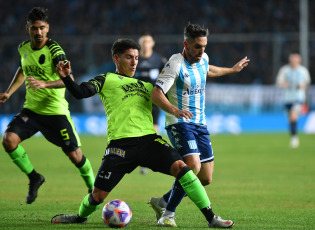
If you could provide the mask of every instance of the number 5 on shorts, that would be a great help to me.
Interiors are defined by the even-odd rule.
[[[68,132],[67,134],[67,129],[63,129],[61,130],[60,131],[61,135],[63,138],[63,140],[67,140],[70,139],[69,136]]]

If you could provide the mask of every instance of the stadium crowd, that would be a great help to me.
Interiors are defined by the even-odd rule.
[[[77,78],[86,75],[92,75],[112,70],[113,66],[109,50],[113,39],[120,37],[130,37],[136,39],[144,32],[150,32],[157,38],[164,35],[178,35],[178,42],[167,44],[156,39],[156,50],[168,59],[171,54],[182,51],[182,34],[185,24],[189,21],[207,26],[210,31],[209,41],[206,51],[209,55],[211,64],[219,66],[225,66],[247,56],[251,59],[251,64],[245,72],[241,73],[236,77],[232,75],[217,79],[209,79],[209,82],[245,84],[261,84],[270,85],[275,83],[275,74],[273,70],[273,52],[274,44],[271,40],[242,42],[238,41],[218,42],[211,42],[211,35],[230,34],[267,34],[267,35],[295,33],[299,33],[299,1],[294,0],[278,1],[268,0],[264,1],[254,0],[217,0],[211,1],[203,0],[191,1],[187,0],[157,1],[135,0],[123,0],[107,1],[95,0],[91,1],[85,0],[42,0],[16,0],[13,5],[11,1],[0,1],[0,18],[2,22],[0,26],[0,67],[3,74],[0,80],[0,91],[6,90],[19,63],[17,47],[20,42],[28,39],[25,29],[25,15],[33,6],[43,6],[49,9],[49,21],[52,26],[48,36],[61,44],[72,63],[74,73]],[[290,52],[299,50],[298,40],[289,40],[284,36],[281,40],[281,60],[279,65],[287,62],[287,57]],[[17,105],[6,105],[5,109],[0,107],[0,112],[10,112]],[[315,16],[309,13],[310,22],[309,29],[315,28]],[[315,1],[309,1],[309,12],[315,9]],[[310,52],[309,63],[314,63],[315,52]],[[315,66],[309,67],[314,83]],[[315,41],[310,42],[310,48],[315,47]],[[20,92],[23,101],[24,92]],[[107,38],[111,41],[103,41]]]

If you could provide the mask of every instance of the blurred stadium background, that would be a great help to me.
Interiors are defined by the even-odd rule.
[[[49,9],[50,31],[48,35],[62,46],[72,64],[75,78],[77,82],[89,79],[101,73],[115,70],[111,57],[110,49],[114,40],[123,37],[138,38],[143,32],[149,32],[154,35],[156,42],[155,50],[168,58],[173,54],[182,51],[183,29],[188,21],[209,27],[210,34],[206,51],[209,55],[211,64],[219,66],[231,66],[246,55],[251,59],[249,66],[240,73],[219,78],[207,80],[207,103],[206,108],[209,128],[211,133],[282,132],[287,132],[287,124],[283,107],[282,90],[275,87],[275,77],[280,66],[286,63],[289,52],[300,52],[303,58],[303,64],[309,68],[312,80],[312,84],[307,93],[310,112],[302,116],[299,123],[299,130],[306,133],[315,133],[315,50],[315,10],[315,0],[211,0],[161,0],[157,1],[139,0],[28,0],[0,1],[0,67],[1,71],[0,92],[6,91],[19,64],[17,48],[19,43],[29,39],[25,29],[26,17],[31,8],[35,6],[43,6]],[[89,134],[106,135],[106,119],[103,115],[103,107],[98,96],[80,102],[67,95],[74,121],[80,134]],[[11,117],[21,109],[24,101],[25,90],[22,86],[8,102],[0,106],[0,128],[2,134]],[[162,128],[164,124],[162,113],[160,121]]]

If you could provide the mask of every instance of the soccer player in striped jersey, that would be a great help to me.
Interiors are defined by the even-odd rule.
[[[19,46],[18,50],[20,58],[20,65],[11,83],[6,92],[0,94],[0,103],[5,103],[18,88],[25,82],[26,88],[26,93],[24,107],[10,122],[3,136],[2,144],[5,150],[13,161],[28,177],[30,181],[28,194],[26,198],[26,203],[30,204],[35,201],[40,186],[44,183],[45,179],[42,175],[36,172],[28,157],[28,155],[20,143],[24,140],[29,138],[39,131],[44,135],[47,140],[62,148],[63,151],[77,168],[89,191],[91,192],[94,182],[94,174],[89,160],[83,155],[80,147],[81,143],[74,126],[68,107],[68,103],[65,98],[65,85],[59,77],[55,68],[59,61],[68,62],[65,53],[58,43],[48,38],[47,35],[49,28],[47,10],[40,7],[35,7],[28,13],[26,28],[30,37],[30,41],[22,42]]]
[[[184,30],[184,49],[182,53],[174,54],[169,60],[160,74],[151,95],[152,101],[162,109],[166,111],[166,129],[170,140],[174,147],[183,157],[186,163],[197,175],[201,182],[204,186],[211,183],[214,165],[214,159],[212,147],[206,124],[205,109],[205,90],[207,77],[217,77],[238,72],[248,65],[249,59],[246,57],[240,61],[232,68],[227,68],[210,65],[208,55],[204,52],[207,44],[208,29],[196,24],[192,24],[188,23]],[[176,179],[173,186],[170,191],[160,198],[152,197],[149,201],[156,214],[158,225],[165,226],[176,227],[175,218],[175,210],[185,193]],[[229,227],[229,224],[227,224],[221,227]],[[215,219],[224,221],[220,217]]]
[[[293,148],[297,148],[299,145],[299,140],[297,134],[297,121],[303,105],[306,101],[306,90],[309,85],[311,81],[309,72],[307,68],[301,65],[301,58],[300,54],[296,53],[289,54],[289,64],[286,65],[280,68],[279,72],[276,78],[276,83],[278,87],[285,88],[285,98],[284,96],[286,111],[287,109],[290,127],[290,131],[291,137],[290,146]]]

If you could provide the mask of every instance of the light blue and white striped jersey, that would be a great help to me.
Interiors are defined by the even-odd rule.
[[[207,74],[209,67],[209,60],[208,55],[204,53],[200,62],[192,64],[188,63],[180,53],[179,53],[171,56],[171,57],[160,74],[155,85],[161,89],[167,96],[170,103],[179,109],[190,111],[194,116],[190,119],[185,119],[176,118],[174,115],[167,113],[165,117],[166,122],[166,126],[182,122],[195,123],[195,124],[206,125],[205,112],[205,90]]]
[[[289,86],[285,91],[285,103],[294,103],[298,102],[300,103],[304,103],[306,99],[305,90],[298,87],[300,85],[306,85],[310,84],[310,76],[309,71],[305,67],[301,65],[294,69],[288,64],[280,68],[279,72],[276,79],[276,83],[279,84],[287,83]]]

